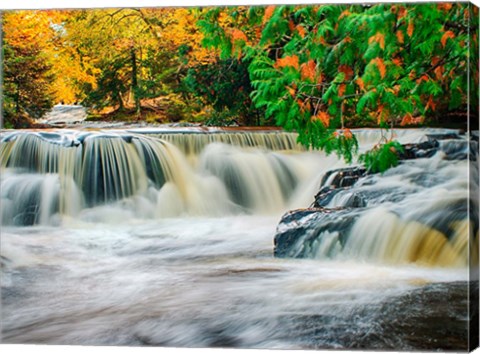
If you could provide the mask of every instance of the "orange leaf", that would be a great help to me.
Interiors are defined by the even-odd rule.
[[[354,136],[353,135],[350,129],[346,128],[348,129],[344,129],[343,132],[343,136],[348,139],[350,139]]]
[[[396,35],[397,39],[400,44],[403,44],[404,42],[404,35],[403,31],[399,30],[397,30]]]
[[[293,67],[298,70],[299,68],[299,59],[297,55],[294,55],[290,56],[285,56],[287,57],[277,59],[276,63],[274,65],[275,68],[282,68],[290,66]]]
[[[321,111],[321,112],[317,114],[318,115],[312,117],[313,120],[320,120],[324,126],[324,127],[328,127],[330,122],[330,117],[328,113],[326,112]]]
[[[405,17],[407,11],[405,7],[401,6],[400,6],[397,13],[397,17],[399,20],[403,18],[404,17]]]
[[[417,78],[417,82],[416,80],[417,84],[419,84],[423,81],[425,81],[426,82],[430,80],[429,76],[425,74],[423,75],[418,79]]]
[[[447,12],[452,8],[453,4],[451,3],[442,3],[437,5],[438,9],[443,11],[446,12]]]
[[[355,81],[356,83],[362,91],[365,91],[364,83],[362,78],[359,78]]]
[[[298,25],[297,24],[296,29],[301,37],[304,38],[306,34],[306,31],[304,27],[300,25]]]
[[[410,20],[408,25],[407,32],[408,36],[411,37],[412,37],[414,29],[414,24],[412,20]]]
[[[238,29],[233,29],[231,33],[232,41],[232,42],[239,41],[243,41],[247,42],[247,38],[245,34],[245,33]]]
[[[270,19],[273,14],[274,11],[276,7],[275,5],[270,5],[265,8],[265,11],[263,19],[263,23],[265,23]]]
[[[316,70],[316,64],[314,60],[310,60],[306,63],[303,63],[300,67],[302,80],[307,79],[313,82],[315,80]]]
[[[350,79],[353,75],[354,74],[353,70],[350,66],[346,65],[341,65],[338,67],[338,71],[341,72],[345,74],[345,80],[350,80]]]
[[[290,30],[292,33],[295,29],[295,25],[293,21],[291,19],[288,24]]]
[[[439,66],[434,69],[434,73],[437,80],[441,81],[443,79],[444,71],[444,66]]]
[[[340,86],[339,84],[338,92],[338,96],[341,97],[344,95],[346,89],[346,85],[345,84],[341,84]]]
[[[455,35],[452,31],[449,30],[444,33],[441,39],[441,43],[444,48],[446,45],[446,43],[449,38],[452,39],[456,36]]]
[[[344,10],[340,15],[338,19],[340,20],[341,19],[344,17],[345,17],[351,14],[351,12],[347,9],[348,10]]]
[[[440,60],[441,60],[439,56],[434,56],[431,61],[432,66],[434,66],[438,64]]]
[[[402,126],[408,125],[411,124],[411,123],[413,119],[412,115],[409,113],[407,113],[402,119],[402,120],[400,124]]]
[[[436,103],[433,101],[433,97],[434,96],[430,95],[426,105],[425,108],[425,110],[428,110],[429,108],[433,111],[435,111],[436,107]]]
[[[286,88],[289,93],[292,97],[295,97],[296,93],[296,92],[295,88],[294,88],[287,86],[286,87]]]
[[[392,58],[392,63],[399,67],[401,67],[403,63],[402,59],[400,58],[394,58],[393,60]]]
[[[384,62],[382,58],[377,57],[377,58],[371,60],[377,67],[379,71],[380,75],[382,79],[385,77],[386,73],[386,67]]]
[[[368,42],[370,45],[373,41],[374,42],[378,43],[381,49],[384,50],[385,48],[385,37],[383,33],[377,32],[375,35],[369,38]]]

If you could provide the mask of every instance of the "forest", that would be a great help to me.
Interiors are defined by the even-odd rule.
[[[478,56],[470,56],[470,48],[478,48],[478,9],[467,3],[394,4],[363,5],[253,6],[186,8],[130,8],[83,10],[14,11],[3,13],[4,127],[9,128],[25,127],[57,104],[80,104],[88,108],[90,120],[144,121],[149,123],[194,122],[209,126],[279,126],[299,133],[299,142],[306,146],[335,152],[349,161],[359,144],[349,128],[430,125],[466,128],[467,104],[471,103],[471,112],[478,112],[478,75],[468,75],[469,68],[478,68]],[[399,148],[391,136],[387,135],[375,153],[387,155]]]

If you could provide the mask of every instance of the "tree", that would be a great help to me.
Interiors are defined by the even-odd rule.
[[[17,125],[19,115],[38,118],[51,108],[53,104],[53,94],[51,87],[54,78],[48,58],[44,49],[50,47],[54,32],[50,25],[49,17],[46,13],[21,11],[5,12],[3,24],[4,76],[4,93],[3,106],[7,125]]]
[[[257,108],[264,108],[267,117],[274,117],[279,126],[299,132],[299,142],[306,146],[336,152],[350,162],[357,147],[355,136],[349,128],[363,121],[371,122],[383,128],[397,124],[406,125],[421,123],[441,112],[458,110],[465,107],[467,99],[467,65],[470,9],[467,3],[442,3],[436,4],[317,5],[313,6],[276,6],[241,8],[215,8],[204,14],[199,24],[205,36],[205,46],[219,49],[222,58],[235,57],[247,62],[253,89],[252,98]],[[388,154],[377,154],[382,144],[389,144],[391,139],[385,136],[372,153],[396,163]],[[394,146],[385,151],[396,152]]]

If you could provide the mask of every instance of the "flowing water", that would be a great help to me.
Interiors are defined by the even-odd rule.
[[[445,141],[434,157],[407,161],[386,174],[361,179],[351,190],[336,196],[328,207],[344,206],[351,191],[371,194],[371,209],[353,225],[348,246],[337,252],[324,252],[326,245],[318,245],[308,259],[273,258],[273,241],[280,218],[287,210],[310,206],[326,171],[346,165],[335,157],[301,149],[294,134],[272,131],[258,132],[136,129],[117,131],[62,130],[1,133],[1,209],[2,342],[23,343],[205,347],[280,348],[465,349],[467,344],[469,262],[477,262],[478,254],[468,252],[471,245],[478,245],[478,224],[453,205],[468,205],[470,188],[468,176],[478,177],[478,170],[472,169],[468,159],[448,159],[449,149],[460,153],[469,148],[464,137]],[[405,130],[396,133],[402,143],[424,141],[434,130]],[[380,140],[378,130],[357,131],[362,150],[370,147]],[[450,234],[441,237],[427,236],[443,210]],[[429,252],[431,261],[412,259],[411,252]],[[427,237],[428,243],[411,241]],[[394,241],[406,235],[410,241]],[[404,247],[423,249],[404,252]]]

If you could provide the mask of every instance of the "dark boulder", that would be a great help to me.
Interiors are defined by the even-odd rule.
[[[431,157],[437,153],[439,146],[439,142],[436,140],[428,138],[430,139],[424,142],[408,144],[403,144],[404,151],[399,154],[399,160],[407,160],[419,158],[426,158]]]
[[[329,237],[327,254],[332,253],[336,250],[343,247],[350,230],[354,223],[361,213],[361,209],[338,208],[334,209],[318,208],[292,210],[283,216],[278,226],[274,241],[274,256],[281,258],[315,258],[318,243],[323,241],[323,237]]]
[[[367,171],[364,167],[360,166],[352,166],[354,167],[349,167],[332,170],[328,171],[323,177],[321,182],[321,186],[325,186],[328,181],[328,186],[333,186],[334,188],[343,187],[349,187],[353,185],[360,178],[367,175]]]

